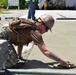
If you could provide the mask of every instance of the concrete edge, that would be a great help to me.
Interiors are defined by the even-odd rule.
[[[12,73],[19,74],[45,74],[56,75],[54,74],[59,75],[76,75],[76,71],[64,70],[57,70],[53,69],[55,70],[51,69],[49,70],[43,69],[6,69]]]
[[[56,20],[76,20],[76,18],[56,18]]]

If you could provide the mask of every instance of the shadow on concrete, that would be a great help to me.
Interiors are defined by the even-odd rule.
[[[61,67],[57,66],[58,64],[58,62],[53,62],[45,63],[41,61],[37,60],[27,60],[29,61],[24,61],[20,62],[16,65],[10,68],[13,69],[45,69],[43,68],[48,69],[71,69],[76,68],[76,66],[74,67]]]

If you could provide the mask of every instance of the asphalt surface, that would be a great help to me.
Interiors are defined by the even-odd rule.
[[[57,18],[66,18],[64,17],[69,18],[76,18],[76,11],[74,10],[75,11],[64,10],[60,11],[60,10],[36,10],[36,17],[38,17],[43,14],[47,13],[51,14],[54,18],[55,20],[55,24],[52,30],[52,34],[49,30],[49,32],[44,34],[43,37],[43,38],[45,42],[47,47],[53,52],[60,57],[65,60],[67,60],[71,62],[76,65],[76,39],[75,41],[76,37],[76,20],[74,19],[73,21],[72,19],[68,20],[69,19],[65,20],[57,20]],[[28,58],[28,63],[24,63],[24,61],[19,64],[20,65],[16,67],[16,69],[20,68],[19,69],[29,70],[30,73],[30,69],[33,70],[37,70],[36,73],[38,70],[42,72],[43,71],[49,71],[53,74],[49,74],[52,75],[56,72],[58,73],[56,75],[67,75],[66,73],[66,72],[70,73],[68,75],[76,75],[76,68],[64,69],[62,69],[58,67],[54,67],[55,64],[56,66],[57,62],[50,59],[44,56],[40,50],[39,50],[37,46],[34,46],[31,52],[31,53]],[[22,17],[26,18],[27,16],[27,10],[12,10],[9,12],[13,12],[13,14],[12,15],[8,14],[8,15],[6,15],[0,14],[0,17]],[[3,20],[0,21],[2,25],[8,23],[9,23],[8,20],[3,19]],[[25,59],[25,55],[23,52],[23,56]],[[9,15],[10,15],[11,16],[7,16]],[[47,73],[46,75],[48,75]],[[25,51],[25,48],[24,49]]]

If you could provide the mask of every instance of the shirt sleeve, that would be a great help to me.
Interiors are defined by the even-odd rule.
[[[43,38],[42,37],[40,33],[38,32],[31,31],[31,35],[32,39],[33,40],[35,44],[44,44]]]

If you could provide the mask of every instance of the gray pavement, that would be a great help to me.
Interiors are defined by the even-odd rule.
[[[44,34],[43,37],[44,40],[48,48],[57,55],[62,58],[66,60],[68,60],[76,65],[76,39],[75,41],[76,37],[76,20],[57,20],[57,18],[64,18],[64,16],[70,18],[76,18],[76,11],[74,10],[75,11],[64,10],[60,11],[60,10],[36,10],[36,17],[37,17],[45,13],[49,13],[50,14],[54,17],[55,21],[56,21],[54,26],[52,30],[52,34],[49,30],[49,32]],[[25,71],[29,70],[29,72],[31,72],[30,70],[34,71],[33,70],[37,73],[38,72],[44,72],[42,71],[47,72],[45,71],[49,72],[50,70],[51,74],[49,75],[55,75],[56,72],[56,75],[76,75],[76,68],[66,69],[62,69],[57,67],[53,67],[54,63],[56,66],[57,62],[50,59],[44,56],[38,48],[39,47],[35,46],[34,47],[31,52],[31,53],[28,58],[28,63],[22,64],[22,62],[20,68],[25,70]],[[24,13],[22,15],[22,10],[18,10],[17,13],[14,9],[13,12],[15,11],[15,13],[11,16],[15,16],[16,14],[18,15],[19,13],[19,16],[16,17],[22,17],[26,18],[27,16],[27,10],[23,10]],[[25,54],[23,54],[23,57],[25,57]],[[12,10],[11,11],[12,13]]]
[[[76,11],[74,10],[36,10],[36,14],[35,15],[37,19],[40,15],[47,13],[50,14],[55,18],[53,19],[62,18],[76,18]],[[6,18],[9,17],[7,18],[12,17],[20,17],[27,18],[27,16],[28,12],[27,14],[28,10],[9,10],[7,11],[11,13],[9,14],[0,14],[0,16],[3,22],[4,19],[6,22],[5,18]]]
[[[76,13],[75,15],[76,11],[74,10],[36,10],[36,14],[35,15],[37,19],[40,15],[45,14],[47,13],[52,15],[56,21],[57,18],[76,18]],[[27,18],[27,14],[29,13],[27,13],[24,15],[20,17]]]
[[[27,12],[27,10],[9,10],[5,12],[11,12],[8,14],[0,14],[1,19],[0,22],[1,24],[5,24],[9,22],[9,17],[10,18],[14,18],[12,17],[16,18],[26,14]],[[8,19],[6,19],[7,17]]]

